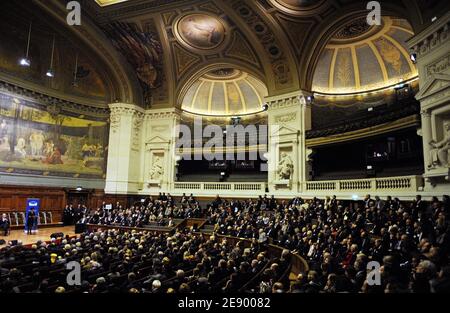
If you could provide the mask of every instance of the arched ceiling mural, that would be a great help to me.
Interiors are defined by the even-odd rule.
[[[267,95],[267,90],[264,84],[260,80],[249,74],[240,70],[229,68],[214,70],[207,73],[202,76],[195,82],[191,86],[187,91],[182,102],[182,109],[189,112],[205,115],[224,116],[244,115],[257,113],[262,111],[264,99]]]
[[[417,77],[417,69],[411,61],[406,42],[413,34],[412,28],[406,20],[383,16],[381,26],[369,26],[364,17],[351,21],[336,32],[323,51],[319,59],[314,76],[313,85],[313,91],[330,94],[343,94],[370,91],[397,84]]]
[[[428,23],[424,17],[444,12],[449,4],[433,0],[393,1],[380,1],[385,14],[396,18],[384,17],[382,26],[358,31],[357,18],[366,15],[366,2],[355,0],[343,1],[321,0],[226,0],[86,0],[82,2],[84,23],[79,27],[67,28],[102,53],[102,60],[111,63],[116,78],[120,82],[122,101],[138,102],[145,107],[181,107],[181,101],[192,84],[208,71],[218,64],[238,69],[260,79],[271,96],[292,92],[300,89],[334,93],[352,92],[370,89],[415,76],[415,70],[405,54],[403,41],[413,33],[417,33]],[[59,0],[35,1],[49,13],[63,20],[68,13]],[[356,33],[346,38],[348,31]],[[405,20],[415,21],[411,26]]]

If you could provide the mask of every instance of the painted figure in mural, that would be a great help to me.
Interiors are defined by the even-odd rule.
[[[160,71],[161,63],[162,47],[155,33],[148,31],[142,31],[135,23],[127,23],[117,22],[109,25],[105,28],[114,45],[127,57],[129,62],[133,65],[141,82],[150,88],[155,88],[160,86],[161,82]]]
[[[82,158],[85,159],[94,155],[95,154],[94,149],[95,149],[94,145],[90,145],[86,143],[85,143],[82,148],[81,150],[82,154]]]
[[[204,37],[206,41],[212,44],[215,44],[219,42],[221,34],[217,32],[216,26],[205,23],[199,22],[194,18],[189,18],[187,21],[191,27],[186,31],[186,36],[193,38],[197,36],[202,37]]]
[[[450,165],[449,160],[449,155],[448,155],[450,148],[450,122],[444,125],[445,132],[443,140],[436,142],[434,140],[429,143],[434,148],[430,150],[430,162],[429,167],[434,167],[439,166],[447,167]]]
[[[160,179],[164,172],[162,164],[162,161],[160,157],[156,156],[151,170],[150,171],[150,179],[152,180],[156,179]]]
[[[26,156],[26,152],[25,147],[26,149],[26,143],[24,138],[20,137],[17,141],[15,148],[16,153],[18,153],[21,157],[25,157]]]
[[[290,179],[293,172],[294,166],[292,160],[288,154],[284,152],[281,155],[277,170],[278,177],[281,181],[282,180]]]
[[[0,147],[4,146],[7,148],[9,148],[8,137],[7,135],[8,131],[8,126],[4,118],[0,124]]]
[[[42,151],[44,144],[45,137],[44,136],[41,132],[33,132],[30,136],[29,140],[30,140],[31,151],[31,155],[34,156],[40,156],[42,153]]]
[[[53,151],[54,145],[53,141],[47,141],[46,143],[45,141],[44,151],[44,155],[48,156],[47,157],[51,155]]]
[[[58,147],[54,147],[52,152],[44,161],[44,163],[51,164],[63,164],[61,151],[60,150]]]

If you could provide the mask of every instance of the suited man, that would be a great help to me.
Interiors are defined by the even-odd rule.
[[[4,236],[7,236],[9,233],[10,223],[8,218],[6,214],[2,214],[2,218],[0,222],[0,226],[4,231]]]
[[[28,214],[27,219],[27,234],[32,234],[33,227],[36,220],[35,216],[36,217],[34,209],[31,209]]]

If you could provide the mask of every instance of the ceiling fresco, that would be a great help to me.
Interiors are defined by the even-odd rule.
[[[205,115],[228,116],[253,114],[262,111],[265,96],[267,96],[267,90],[264,84],[260,80],[245,72],[231,68],[223,68],[208,72],[198,79],[188,90],[183,100],[182,109],[187,112]]]
[[[413,34],[412,28],[406,20],[389,17],[383,17],[381,26],[369,26],[364,22],[365,18],[356,19],[338,30],[326,46],[319,59],[313,82],[313,91],[328,94],[343,94],[372,91],[397,84],[404,81],[408,81],[418,76],[416,67],[410,59],[406,42]]]
[[[201,49],[211,49],[217,47],[224,41],[225,35],[225,28],[219,18],[205,14],[189,14],[180,19],[175,26],[176,32],[180,39],[186,46]]]
[[[406,7],[404,0],[382,1],[384,17],[382,27],[369,27],[358,19],[366,9],[365,2],[355,0],[343,1],[315,0],[127,0],[80,0],[84,14],[82,27],[55,27],[66,38],[76,37],[85,47],[80,59],[79,83],[85,95],[104,103],[95,105],[107,108],[108,103],[119,101],[138,104],[144,107],[181,107],[186,91],[209,71],[220,68],[235,68],[256,78],[265,86],[268,95],[274,96],[296,91],[300,89],[335,94],[361,93],[413,78],[417,75],[417,71],[409,59],[404,41],[427,26],[426,18],[445,12],[446,4],[441,1],[428,1],[414,0],[417,5]],[[64,4],[57,0],[32,2],[34,6],[44,10],[63,25],[67,14]],[[54,57],[65,73],[70,73],[71,62],[63,59],[72,57],[74,49],[64,57],[58,48]],[[48,60],[34,56],[44,64],[32,64],[36,77],[46,70]],[[78,91],[69,86],[60,89],[58,81],[49,86],[44,82],[39,83],[56,90],[69,91],[77,96]],[[22,41],[26,33],[26,26],[20,35]],[[32,42],[31,53],[37,53],[36,48]]]

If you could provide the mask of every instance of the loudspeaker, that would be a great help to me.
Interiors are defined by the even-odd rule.
[[[0,239],[0,245],[4,245],[6,242],[4,239]]]

